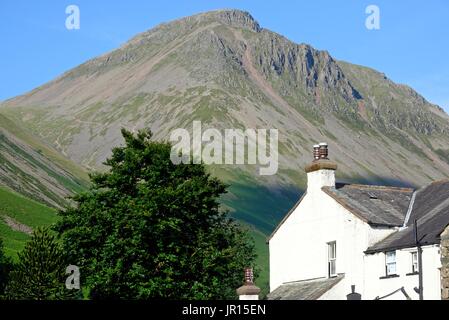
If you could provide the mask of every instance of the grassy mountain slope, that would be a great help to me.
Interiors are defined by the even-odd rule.
[[[23,248],[25,243],[30,237],[28,228],[35,228],[41,226],[49,226],[57,220],[56,210],[48,207],[40,203],[22,196],[7,188],[0,186],[0,236],[3,240],[6,253],[15,258],[17,254]]]
[[[87,184],[87,176],[81,168],[62,156],[61,154],[32,135],[5,116],[0,113],[0,185],[7,186],[16,191],[28,197],[54,207],[60,207],[67,203],[66,197],[85,188]]]
[[[33,228],[40,226],[48,226],[54,222],[57,217],[56,209],[68,205],[68,197],[86,188],[88,184],[88,177],[84,170],[37,137],[21,127],[0,112],[0,236],[4,241],[5,249],[8,255],[15,257],[29,238]]]

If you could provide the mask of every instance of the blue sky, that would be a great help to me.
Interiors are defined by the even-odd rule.
[[[380,1],[348,0],[280,1],[242,0],[228,1],[212,0],[147,1],[129,0],[123,1],[89,0],[56,1],[52,0],[29,1],[15,0],[0,0],[0,101],[30,90],[54,78],[63,72],[89,59],[114,49],[136,34],[163,22],[205,11],[222,8],[237,8],[249,11],[263,27],[273,30],[298,43],[308,43],[317,48],[328,50],[335,58],[371,67],[383,72],[394,81],[410,85],[430,101],[440,105],[449,112],[449,2],[445,0],[414,1],[410,0]],[[80,8],[80,30],[69,30],[65,29],[66,7],[73,4]],[[380,30],[369,30],[365,27],[366,7],[373,4],[380,8]]]

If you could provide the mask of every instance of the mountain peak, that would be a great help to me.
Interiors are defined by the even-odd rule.
[[[137,35],[122,46],[122,47],[126,47],[134,45],[139,45],[143,42],[146,42],[157,33],[156,39],[151,39],[154,41],[169,41],[183,34],[191,32],[195,28],[202,25],[215,24],[219,24],[255,32],[260,32],[262,29],[259,24],[249,12],[236,9],[220,9],[218,10],[209,11],[189,16],[184,17],[171,21],[162,23],[142,33]]]
[[[249,12],[236,9],[223,9],[221,10],[211,11],[200,14],[197,16],[207,20],[216,20],[216,21],[233,27],[237,27],[251,30],[256,32],[260,32],[261,28],[259,24]]]
[[[216,22],[233,27],[246,29],[251,31],[258,32],[262,29],[259,24],[249,12],[236,9],[221,9],[217,10],[209,11],[185,17],[166,23],[163,23],[159,26],[169,26],[173,24],[186,24],[199,23]]]

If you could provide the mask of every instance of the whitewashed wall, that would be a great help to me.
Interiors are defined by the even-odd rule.
[[[327,242],[337,241],[337,273],[346,273],[345,279],[341,282],[346,284],[348,294],[352,283],[359,287],[363,282],[363,251],[372,243],[392,232],[391,230],[371,229],[368,224],[359,219],[349,212],[332,198],[321,190],[321,186],[331,186],[335,184],[334,172],[330,170],[320,170],[308,174],[308,186],[307,193],[296,209],[278,230],[269,242],[270,254],[270,286],[271,292],[283,283],[287,282],[325,277],[328,275],[327,256]]]
[[[419,295],[412,289],[419,286],[418,275],[406,275],[412,272],[411,252],[413,249],[396,250],[396,266],[399,277],[393,278],[379,279],[385,275],[385,253],[379,253],[365,256],[365,268],[366,272],[363,299],[373,299],[377,296],[384,296],[398,289],[403,286],[410,297],[414,300],[419,298]],[[423,248],[423,275],[424,299],[437,300],[441,300],[440,281],[440,273],[439,268],[441,267],[439,251],[439,246],[428,246]],[[405,296],[401,293],[393,295],[389,299],[405,299]]]
[[[270,291],[274,290],[283,283],[304,280],[327,277],[328,271],[327,242],[337,241],[337,273],[345,273],[345,278],[320,299],[345,299],[347,294],[351,292],[351,285],[356,285],[356,292],[363,294],[361,299],[373,299],[377,296],[383,296],[405,285],[407,293],[415,300],[418,295],[413,291],[413,287],[417,286],[418,275],[406,276],[411,271],[411,261],[410,252],[406,250],[397,251],[397,268],[400,278],[378,279],[385,275],[385,254],[364,255],[364,251],[372,245],[392,233],[396,229],[386,228],[373,228],[363,221],[355,216],[326,193],[321,190],[321,186],[331,186],[335,184],[335,179],[332,170],[320,170],[308,174],[308,187],[307,192],[302,201],[289,217],[280,227],[269,242],[270,258]],[[424,249],[423,255],[424,277],[424,299],[440,299],[439,256],[438,247],[429,247]],[[402,294],[393,295],[393,299],[401,298]]]

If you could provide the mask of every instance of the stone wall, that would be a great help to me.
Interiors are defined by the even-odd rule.
[[[441,272],[441,281],[442,299],[445,300],[449,300],[449,225],[441,235],[441,265],[442,263]]]

